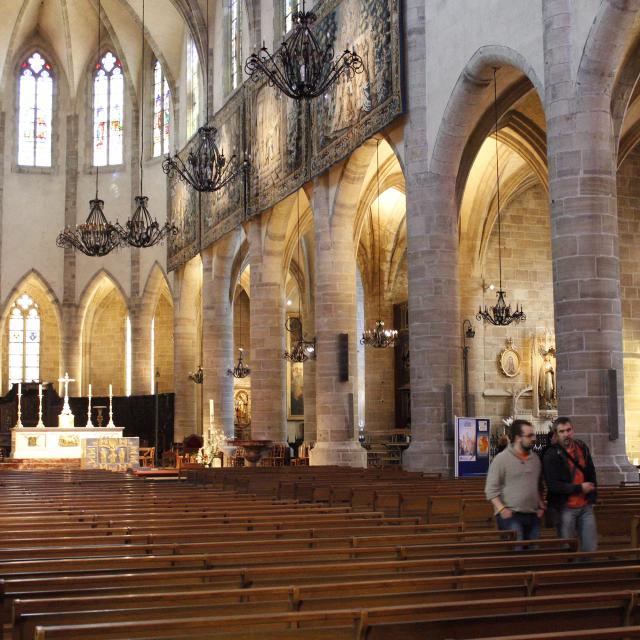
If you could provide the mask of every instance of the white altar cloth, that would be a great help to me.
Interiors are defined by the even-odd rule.
[[[12,428],[12,441],[11,458],[18,459],[81,459],[82,453],[82,441],[89,438],[110,437],[121,438],[123,434],[123,428],[94,427],[66,428],[48,427],[44,428]]]

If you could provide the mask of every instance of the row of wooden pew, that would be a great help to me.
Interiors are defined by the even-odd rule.
[[[302,468],[293,473],[287,469],[231,469],[191,478],[192,482],[152,482],[108,472],[0,472],[0,589],[4,637],[20,640],[143,638],[156,639],[229,638],[233,639],[318,638],[380,639],[517,637],[598,638],[640,637],[640,550],[628,545],[587,553],[578,551],[576,540],[560,540],[549,535],[536,543],[516,542],[511,533],[433,517],[374,509],[372,505],[357,505],[335,498],[366,483],[389,496],[398,490],[434,498],[449,495],[471,499],[481,494],[482,481],[458,481],[401,472]],[[638,493],[634,487],[604,489],[605,504],[635,505]],[[324,494],[291,496],[291,485],[323,487]]]

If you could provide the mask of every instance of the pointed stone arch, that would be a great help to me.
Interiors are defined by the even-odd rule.
[[[15,301],[21,294],[26,293],[35,301],[38,306],[41,324],[40,345],[40,379],[55,383],[60,376],[62,365],[62,315],[59,301],[55,293],[45,278],[35,269],[31,269],[12,287],[3,304],[0,319],[0,331],[1,341],[0,352],[2,356],[0,371],[0,393],[5,391],[8,378],[8,316]]]

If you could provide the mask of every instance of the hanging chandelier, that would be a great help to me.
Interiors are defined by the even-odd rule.
[[[397,330],[391,329],[385,329],[384,321],[381,320],[381,295],[382,291],[381,278],[381,237],[380,214],[380,189],[379,166],[379,147],[380,139],[376,140],[376,170],[377,192],[377,218],[378,240],[378,319],[375,324],[375,328],[364,331],[359,343],[375,348],[387,348],[395,346],[398,334]]]
[[[239,173],[248,169],[248,163],[247,159],[239,165],[235,154],[227,161],[224,155],[224,151],[220,151],[217,144],[218,140],[218,130],[209,124],[209,0],[206,0],[206,57],[205,61],[206,85],[205,95],[206,111],[205,124],[199,128],[195,136],[198,142],[187,155],[186,163],[177,152],[172,157],[169,153],[163,161],[163,170],[168,176],[176,175],[198,193],[219,191],[235,178]]]
[[[269,85],[275,87],[287,96],[297,101],[308,100],[322,95],[343,75],[348,78],[363,71],[364,65],[360,56],[346,48],[339,57],[335,60],[333,46],[327,45],[323,50],[311,29],[318,16],[312,11],[305,11],[304,0],[301,11],[292,13],[293,31],[289,37],[285,39],[274,53],[270,54],[265,46],[248,57],[245,64],[245,71],[255,82],[263,75],[267,77]]]
[[[243,348],[239,348],[239,356],[237,364],[235,365],[233,369],[227,369],[227,375],[231,375],[235,378],[240,379],[245,378],[250,375],[250,368],[244,363],[243,356]]]
[[[90,201],[90,212],[85,222],[74,227],[67,226],[56,238],[56,245],[61,248],[67,248],[77,250],[90,257],[100,257],[105,256],[124,243],[120,233],[118,227],[108,222],[104,214],[104,201],[100,199],[98,194],[99,180],[99,168],[96,163],[96,189],[95,198]],[[98,23],[98,58],[101,51],[101,0],[98,0],[98,9],[97,13]]]
[[[244,363],[243,356],[244,349],[240,346],[239,349],[239,358],[237,363],[233,369],[227,369],[227,374],[239,379],[244,378],[250,375],[250,368]],[[242,305],[238,299],[236,302],[239,306],[239,324],[240,344],[242,344]]]
[[[498,121],[496,67],[493,68],[494,84],[494,109],[495,133],[496,179],[497,209],[498,237],[499,276],[499,287],[496,294],[497,298],[496,304],[490,308],[485,305],[484,310],[480,305],[476,318],[479,322],[480,320],[495,326],[507,326],[513,323],[518,323],[526,321],[526,316],[521,305],[516,305],[515,311],[512,312],[510,305],[506,303],[505,298],[506,294],[502,286],[501,236],[501,217],[500,194],[499,166],[498,149]]]
[[[307,341],[303,339],[302,323],[300,319],[296,317],[290,317],[285,324],[286,329],[298,338],[293,345],[290,351],[285,351],[283,357],[290,362],[299,363],[305,362],[310,358],[315,359],[316,355],[316,343],[315,338],[311,341]]]
[[[152,219],[147,207],[148,197],[142,195],[143,191],[143,181],[144,133],[145,125],[144,114],[145,96],[144,92],[145,84],[145,48],[144,44],[145,20],[145,0],[142,0],[141,50],[141,114],[140,137],[140,156],[139,160],[140,178],[140,195],[135,197],[136,207],[132,217],[126,221],[124,227],[117,225],[118,231],[122,237],[124,243],[137,248],[148,248],[161,242],[168,236],[177,234],[177,226],[167,221],[164,225],[160,225],[156,219]]]
[[[298,299],[298,317],[292,316],[288,318],[285,323],[285,327],[296,339],[290,351],[284,351],[283,358],[289,361],[299,363],[305,362],[310,358],[316,359],[316,342],[315,338],[311,341],[305,341],[302,322],[301,303],[302,294],[299,290]],[[297,197],[297,224],[296,228],[297,246],[297,259],[298,269],[300,267],[300,193],[298,190]]]

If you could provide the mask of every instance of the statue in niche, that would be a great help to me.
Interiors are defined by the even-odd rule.
[[[551,347],[547,349],[541,347],[539,352],[542,358],[542,362],[538,378],[538,385],[539,407],[543,410],[552,410],[557,408],[556,383],[555,360],[555,348]]]

